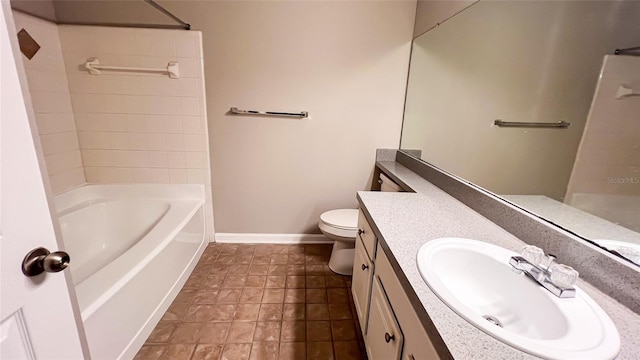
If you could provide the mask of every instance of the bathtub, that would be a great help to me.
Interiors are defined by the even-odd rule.
[[[131,185],[87,185],[56,196],[55,203],[66,251],[71,255],[70,268],[92,359],[129,359],[133,358],[186,281],[206,246],[204,234],[204,186],[196,185],[135,184]]]

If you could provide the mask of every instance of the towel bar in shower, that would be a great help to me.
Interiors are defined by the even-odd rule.
[[[631,88],[624,85],[619,85],[619,87],[616,94],[616,98],[618,99],[622,99],[622,98],[634,96],[635,97],[640,96],[640,92],[636,92],[632,89]]]
[[[283,117],[308,118],[308,112],[304,111],[295,113],[287,112],[278,112],[266,111],[244,110],[240,110],[235,107],[230,107],[230,114],[241,115],[251,115],[266,116]]]
[[[509,122],[498,119],[494,121],[494,125],[501,127],[526,127],[549,128],[567,128],[572,124],[569,122],[562,121],[554,122],[548,122],[550,123],[542,122]]]
[[[100,75],[102,70],[122,71],[135,72],[155,73],[159,73],[168,75],[172,79],[179,79],[179,69],[178,62],[174,61],[169,62],[166,68],[153,68],[131,67],[114,66],[100,65],[99,58],[89,58],[85,63],[85,68],[90,74],[95,75]]]

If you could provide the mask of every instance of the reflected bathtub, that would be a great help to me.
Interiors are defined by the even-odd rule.
[[[56,196],[55,202],[66,250],[71,256],[70,270],[73,280],[92,359],[129,359],[133,358],[186,281],[206,246],[204,234],[204,187],[200,185],[181,185],[147,184],[115,185],[87,185]]]

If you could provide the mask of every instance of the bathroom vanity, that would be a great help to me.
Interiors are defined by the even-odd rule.
[[[356,244],[352,291],[356,309],[370,359],[514,359],[533,359],[538,358],[502,342],[475,327],[454,312],[431,290],[420,275],[416,262],[416,256],[421,245],[437,238],[454,237],[474,239],[490,243],[519,253],[526,244],[515,236],[396,161],[395,157],[387,158],[378,157],[375,170],[384,173],[408,191],[401,193],[375,192],[359,192],[357,197],[360,205],[359,234]],[[616,359],[637,359],[640,352],[640,341],[635,335],[640,334],[640,316],[616,300],[611,292],[605,293],[581,278],[577,285],[587,294],[609,315],[620,335],[621,349]]]
[[[425,359],[438,359],[439,357],[417,314],[413,309],[407,296],[387,257],[363,212],[360,212],[358,225],[360,230],[356,244],[356,253],[354,263],[353,283],[352,292],[356,310],[360,324],[367,346],[367,354],[369,359],[373,360],[402,359],[406,360]]]

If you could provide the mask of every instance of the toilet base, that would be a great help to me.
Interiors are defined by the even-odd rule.
[[[353,267],[355,252],[355,241],[348,242],[340,241],[335,241],[333,247],[331,255],[328,266],[335,273],[342,275],[352,275],[353,271]]]

